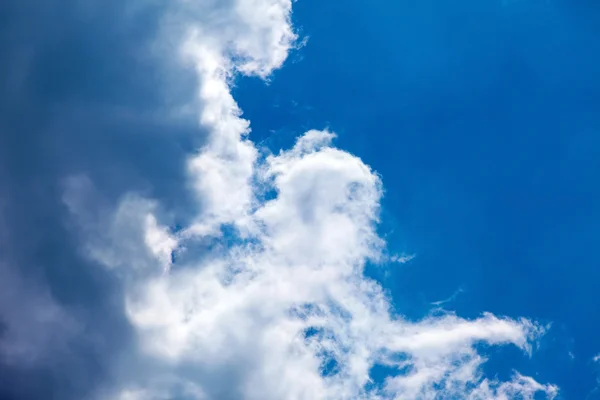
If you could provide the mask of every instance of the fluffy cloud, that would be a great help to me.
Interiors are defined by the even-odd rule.
[[[231,93],[231,82],[237,74],[266,77],[281,66],[296,40],[291,24],[291,0],[232,0],[226,1],[176,2],[164,20],[162,44],[179,42],[182,63],[193,66],[198,76],[199,123],[209,132],[206,144],[188,160],[189,182],[201,210],[183,230],[169,230],[157,202],[129,194],[111,216],[89,217],[81,197],[87,190],[79,179],[69,181],[64,200],[83,228],[87,255],[124,277],[126,314],[137,334],[139,350],[130,356],[153,366],[130,372],[112,388],[104,390],[99,396],[122,399],[156,399],[179,398],[208,399],[410,399],[414,398],[531,399],[539,391],[552,399],[557,389],[516,373],[508,383],[485,379],[480,368],[486,358],[477,351],[479,343],[494,345],[512,344],[527,352],[544,329],[531,321],[500,318],[488,313],[470,321],[448,313],[414,322],[397,315],[380,285],[362,274],[366,262],[383,260],[385,243],[376,232],[382,188],[380,177],[358,158],[333,146],[332,132],[312,130],[299,137],[292,148],[273,154],[261,154],[248,137],[249,127]],[[196,246],[203,247],[202,256],[172,262]],[[373,367],[384,366],[391,372],[384,380],[373,380]]]

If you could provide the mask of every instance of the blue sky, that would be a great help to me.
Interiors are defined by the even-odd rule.
[[[386,190],[383,225],[393,249],[418,255],[408,266],[392,267],[385,281],[402,312],[417,318],[428,312],[431,302],[448,298],[460,290],[453,301],[443,306],[472,317],[485,310],[506,315],[524,315],[554,323],[528,367],[560,385],[566,398],[584,398],[595,385],[595,370],[590,359],[597,353],[599,325],[593,315],[600,305],[596,291],[600,258],[597,248],[600,160],[600,79],[595,71],[600,70],[599,28],[591,22],[600,17],[596,5],[558,2],[461,3],[427,1],[395,4],[376,2],[367,7],[359,2],[297,5],[295,19],[310,38],[298,61],[277,72],[273,83],[266,88],[257,82],[240,85],[238,98],[257,131],[298,132],[303,124],[329,127],[340,134],[339,143],[371,164],[383,177]],[[265,116],[261,103],[286,104]],[[258,92],[262,103],[251,101]]]
[[[49,394],[59,399],[158,399],[469,398],[550,398],[558,388],[557,399],[600,399],[597,388],[600,323],[597,318],[600,253],[600,75],[600,7],[592,1],[338,2],[267,0],[136,5],[132,2],[49,1],[41,5],[10,0],[0,6],[0,155],[0,399],[36,399]],[[237,105],[252,128],[247,141]],[[406,263],[394,262],[394,255],[415,255]]]

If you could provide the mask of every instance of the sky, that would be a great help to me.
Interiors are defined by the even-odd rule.
[[[590,0],[389,1],[245,0],[71,0],[4,0],[0,5],[0,400],[114,400],[515,399],[600,399],[600,298],[596,291],[600,270],[600,5]]]

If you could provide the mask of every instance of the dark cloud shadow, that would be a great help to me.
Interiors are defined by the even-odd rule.
[[[85,399],[100,382],[110,378],[109,368],[114,358],[127,348],[132,334],[123,314],[120,284],[110,273],[82,256],[77,235],[68,225],[68,212],[62,200],[64,178],[74,175],[87,175],[107,203],[115,204],[127,191],[134,190],[154,198],[183,218],[193,211],[193,203],[185,184],[185,156],[200,144],[203,135],[192,118],[171,115],[168,111],[179,100],[193,98],[193,76],[182,71],[176,81],[167,71],[168,63],[152,50],[164,2],[150,2],[142,7],[136,2],[83,0],[61,1],[4,0],[0,5],[0,165],[0,371],[0,399]]]

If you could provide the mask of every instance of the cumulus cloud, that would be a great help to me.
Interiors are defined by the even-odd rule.
[[[411,322],[394,312],[391,301],[379,284],[362,274],[367,262],[384,260],[385,244],[377,232],[382,186],[381,178],[357,157],[333,146],[334,133],[312,129],[299,137],[292,148],[263,155],[249,138],[249,126],[231,93],[231,85],[237,74],[266,78],[283,64],[296,39],[291,23],[292,0],[232,0],[228,1],[175,2],[164,18],[161,43],[179,43],[181,65],[191,65],[197,73],[199,123],[208,133],[207,142],[187,161],[188,181],[199,205],[197,214],[181,229],[169,229],[169,218],[157,201],[132,194],[126,196],[112,214],[90,217],[81,195],[87,184],[72,179],[63,198],[81,228],[86,254],[124,279],[124,311],[137,336],[138,347],[123,364],[145,366],[117,378],[113,387],[105,387],[97,396],[109,399],[410,399],[414,398],[531,399],[539,392],[553,399],[558,389],[516,373],[510,381],[502,382],[484,377],[480,366],[486,361],[478,345],[514,345],[526,352],[545,329],[527,319],[509,319],[487,314],[471,321],[449,313]],[[177,255],[205,242],[202,256],[175,263]],[[372,370],[381,365],[392,371],[383,378],[375,378]]]

